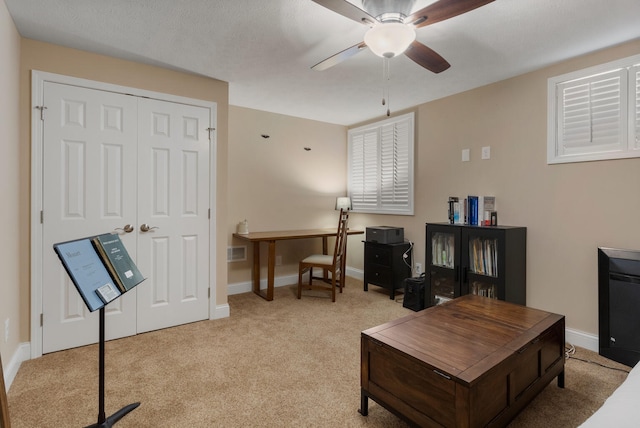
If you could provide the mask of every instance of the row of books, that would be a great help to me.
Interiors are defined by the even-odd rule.
[[[145,279],[131,258],[120,238],[117,234],[103,234],[101,235],[55,244],[54,249],[68,274],[90,311],[95,311],[133,288]]]
[[[449,197],[449,220],[451,224],[464,224],[482,226],[497,226],[497,220],[496,201],[494,196],[477,196],[471,195],[466,198],[461,199],[457,197]]]
[[[474,273],[490,276],[497,276],[498,272],[497,265],[497,239],[476,237],[469,240],[469,250],[470,270]]]
[[[455,238],[453,234],[443,233],[435,233],[432,237],[432,265],[450,268],[454,268],[455,248]]]
[[[496,299],[498,298],[497,293],[496,286],[492,284],[487,284],[477,281],[473,281],[470,290],[470,294]]]

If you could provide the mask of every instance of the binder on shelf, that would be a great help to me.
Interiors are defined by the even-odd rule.
[[[63,266],[90,312],[103,308],[106,304],[118,298],[123,292],[117,285],[117,281],[107,268],[108,260],[99,253],[93,242],[94,236],[55,244],[53,247]],[[125,290],[129,290],[144,279],[134,264],[137,282]],[[117,235],[106,234],[101,236],[116,237],[122,246],[120,251],[126,253],[126,257],[130,257]]]

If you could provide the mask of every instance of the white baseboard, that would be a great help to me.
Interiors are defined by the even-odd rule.
[[[238,283],[228,284],[228,295],[240,294],[252,291],[252,282],[249,281]],[[287,275],[287,276],[274,277],[274,287],[286,286],[287,285],[296,284],[298,280],[298,275]],[[345,274],[356,279],[363,280],[364,274],[362,270],[347,267]],[[267,280],[263,278],[260,283],[260,289],[267,289]]]
[[[566,328],[565,331],[565,342],[572,345],[581,347],[595,352],[599,352],[599,340],[598,336],[577,330]]]
[[[253,282],[249,281],[238,283],[228,284],[228,295],[240,294],[252,291],[252,283]],[[298,280],[298,275],[290,275],[286,276],[274,277],[274,287],[278,287],[287,285],[296,284]],[[267,289],[267,279],[262,279],[260,283],[260,289]]]
[[[219,319],[226,318],[230,316],[230,308],[228,304],[225,304],[221,305],[216,305],[214,312],[214,313],[211,319]]]
[[[8,392],[11,385],[17,374],[22,362],[30,359],[30,343],[21,343],[16,351],[10,359],[8,364],[4,372],[4,377],[5,385],[7,392]]]

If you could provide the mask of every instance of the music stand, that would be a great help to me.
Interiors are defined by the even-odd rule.
[[[97,422],[85,428],[104,428],[111,427],[123,417],[139,406],[140,402],[129,404],[107,418],[105,412],[105,305],[115,300],[125,292],[133,288],[144,279],[127,252],[118,235],[106,234],[55,244],[54,249],[88,308],[92,312],[99,309],[99,405]]]

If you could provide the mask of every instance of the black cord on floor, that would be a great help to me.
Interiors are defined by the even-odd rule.
[[[573,359],[584,362],[593,364],[605,368],[617,371],[621,371],[627,373],[631,370],[627,370],[619,368],[608,366],[594,361],[578,358],[574,356],[576,350],[574,345],[569,344],[565,346],[565,359]]]

